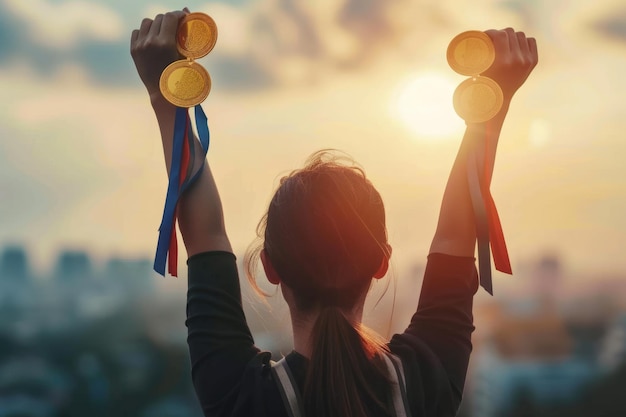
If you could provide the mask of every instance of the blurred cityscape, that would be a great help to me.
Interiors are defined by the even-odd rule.
[[[191,383],[184,322],[184,294],[176,299],[161,296],[156,292],[157,275],[152,272],[152,262],[148,259],[111,258],[98,268],[86,252],[69,250],[60,253],[52,270],[45,276],[35,276],[25,248],[5,247],[0,256],[0,417],[59,417],[80,416],[187,417],[202,416]]]
[[[626,276],[597,276],[581,277],[583,282],[575,282],[567,276],[559,258],[553,255],[545,255],[534,262],[520,279],[525,280],[527,290],[488,299],[475,307],[476,332],[473,339],[475,349],[466,389],[468,400],[463,408],[466,416],[486,417],[504,416],[517,417],[618,417],[626,415]]]
[[[161,290],[150,259],[113,257],[97,265],[86,251],[61,250],[50,272],[35,274],[27,249],[19,246],[6,246],[0,250],[0,417],[134,416],[139,417],[202,417],[191,383],[184,322],[185,292]],[[477,297],[475,312],[477,330],[474,336],[474,351],[460,415],[466,417],[626,417],[626,276],[584,277],[583,282],[569,287],[567,273],[558,256],[544,255],[530,263],[521,274],[525,289],[504,290],[495,297]],[[246,314],[258,345],[279,354],[290,351],[289,322],[285,314],[273,315],[272,320],[259,311],[263,304],[247,306]],[[397,300],[397,327],[405,326],[414,306],[401,298]],[[415,287],[420,286],[423,266],[414,267]],[[244,283],[244,300],[253,299],[253,295]]]

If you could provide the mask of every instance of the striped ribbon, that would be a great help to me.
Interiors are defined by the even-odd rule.
[[[512,274],[511,266],[499,216],[494,201],[490,192],[491,171],[488,167],[488,157],[491,153],[492,129],[490,122],[487,122],[484,150],[476,146],[471,154],[467,164],[469,188],[474,212],[476,226],[478,249],[479,273],[480,284],[489,294],[493,295],[491,264],[490,254],[493,253],[494,263],[497,270],[508,274]]]
[[[159,228],[159,234],[154,264],[154,270],[165,277],[166,263],[168,273],[173,276],[177,276],[177,268],[178,250],[176,228],[176,223],[178,216],[178,204],[180,197],[197,179],[203,170],[209,145],[210,136],[207,118],[201,106],[197,104],[195,111],[196,128],[203,153],[202,166],[193,174],[193,163],[195,152],[195,138],[188,109],[179,107],[176,110],[172,152],[172,157],[168,187],[161,224]]]

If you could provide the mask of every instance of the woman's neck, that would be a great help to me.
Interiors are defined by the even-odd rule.
[[[281,288],[282,293],[289,307],[292,324],[294,346],[294,350],[305,357],[310,358],[312,351],[311,335],[320,311],[319,309],[311,311],[304,312],[297,309],[293,293],[289,287],[283,284]],[[364,305],[367,294],[367,289],[357,301],[355,306],[350,310],[343,311],[347,319],[353,323],[358,324],[362,322],[362,318]]]
[[[311,358],[312,348],[311,335],[320,311],[310,312],[305,314],[290,307],[293,334],[294,350],[300,354],[308,358]],[[351,311],[343,311],[347,319],[353,323],[361,323],[362,319],[363,305],[359,305],[361,306]]]

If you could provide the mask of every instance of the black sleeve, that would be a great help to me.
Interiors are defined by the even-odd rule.
[[[422,351],[418,354],[430,362],[435,361],[438,368],[443,368],[451,390],[452,409],[456,410],[461,401],[470,355],[472,350],[471,335],[474,330],[472,308],[474,295],[479,287],[474,257],[459,257],[435,253],[429,255],[419,302],[417,310],[404,334],[393,336],[392,343],[414,346],[416,350]]]
[[[206,415],[230,415],[238,399],[244,373],[255,356],[263,356],[255,346],[242,309],[241,293],[235,256],[228,252],[213,251],[195,255],[188,259],[188,276],[187,313],[188,343],[191,359],[193,383],[202,407]],[[268,356],[264,361],[270,361]]]

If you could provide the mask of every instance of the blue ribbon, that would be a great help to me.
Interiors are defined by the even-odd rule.
[[[198,138],[202,147],[203,153],[202,164],[201,166],[192,177],[186,178],[181,187],[181,195],[196,181],[203,171],[204,165],[206,162],[206,156],[208,152],[210,137],[210,133],[208,127],[208,120],[201,106],[197,105],[195,109],[196,128],[198,132]],[[191,153],[190,158],[193,162],[194,148],[194,135],[190,128],[188,138],[190,142],[189,148]],[[190,164],[189,169],[193,169],[193,164]]]
[[[207,118],[201,106],[197,105],[195,109],[196,126],[203,153],[202,164],[194,175],[190,176],[193,167],[195,138],[191,128],[187,129],[189,135],[185,136],[188,120],[188,109],[177,107],[176,111],[169,182],[159,234],[154,264],[154,270],[165,277],[167,257],[169,252],[169,243],[175,220],[176,208],[181,195],[198,179],[203,170],[209,145],[210,136]],[[185,139],[189,142],[190,156],[189,169],[181,185],[180,181],[180,170],[182,162],[183,147]]]

